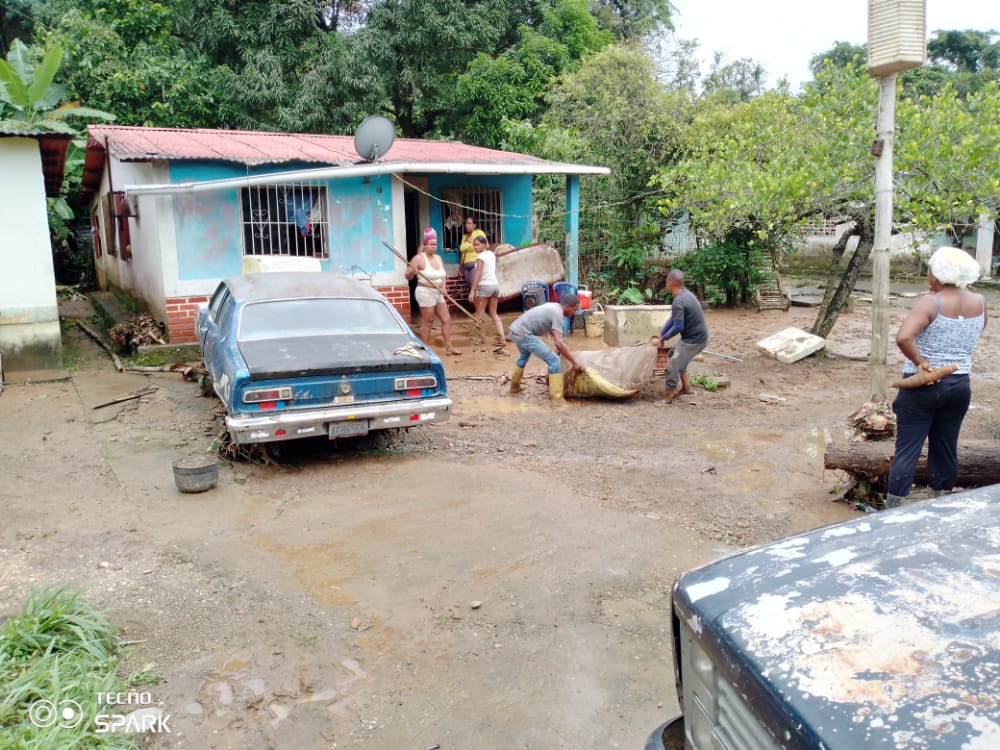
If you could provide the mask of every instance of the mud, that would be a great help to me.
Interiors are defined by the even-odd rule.
[[[218,405],[176,374],[116,373],[104,353],[67,324],[67,353],[75,368],[68,383],[8,384],[0,398],[0,433],[6,478],[0,490],[0,617],[17,609],[31,585],[86,586],[90,597],[109,609],[130,643],[126,671],[149,667],[161,680],[145,688],[170,718],[171,733],[148,738],[150,748],[255,748],[466,749],[639,748],[653,729],[676,711],[669,616],[670,585],[681,571],[734,550],[859,514],[833,493],[841,477],[821,467],[826,442],[846,437],[845,419],[870,396],[868,362],[871,311],[861,302],[840,318],[824,354],[784,366],[757,353],[754,342],[789,326],[809,326],[816,310],[708,312],[712,349],[738,360],[704,356],[691,372],[728,377],[729,387],[713,393],[701,390],[661,407],[662,381],[649,382],[633,400],[581,400],[558,412],[549,408],[542,362],[531,360],[521,397],[505,395],[514,353],[474,345],[472,327],[455,319],[461,356],[445,358],[455,410],[449,423],[337,443],[302,441],[284,446],[274,466],[223,464],[217,486],[204,494],[179,493],[173,482],[172,462],[207,450],[218,430]],[[996,428],[998,336],[992,325],[974,357],[973,402],[962,437],[991,438]],[[156,385],[149,396],[97,410],[92,406]],[[897,298],[890,324],[894,332],[912,299]],[[568,342],[581,350],[603,346],[578,331]]]

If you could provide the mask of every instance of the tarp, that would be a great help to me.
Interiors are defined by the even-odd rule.
[[[565,360],[562,369],[566,374],[564,382],[564,396],[571,398],[610,398],[619,399],[634,397],[643,385],[651,379],[657,355],[657,346],[650,342],[626,347],[615,347],[594,351],[575,352],[574,356],[585,369],[584,373],[575,373]]]

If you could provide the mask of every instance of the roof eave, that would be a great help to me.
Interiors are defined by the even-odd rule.
[[[134,195],[158,195],[181,194],[220,190],[256,185],[278,184],[303,181],[371,176],[383,174],[462,174],[485,175],[525,175],[550,174],[606,176],[610,174],[610,168],[552,162],[543,162],[535,164],[489,164],[475,163],[377,162],[350,166],[324,167],[234,178],[193,182],[123,186],[124,192]]]

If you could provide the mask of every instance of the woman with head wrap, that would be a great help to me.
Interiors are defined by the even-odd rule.
[[[953,489],[958,470],[957,443],[960,429],[971,400],[969,373],[971,356],[987,323],[987,312],[983,296],[969,292],[964,288],[980,278],[979,264],[965,250],[941,246],[928,261],[928,283],[932,293],[921,298],[903,321],[896,337],[897,346],[906,358],[903,374],[907,376],[954,364],[958,369],[942,379],[924,386],[899,391],[892,405],[897,417],[895,454],[889,474],[885,506],[899,506],[909,494],[924,441],[928,441],[929,487],[933,496],[946,494]]]
[[[433,322],[436,316],[441,322],[441,330],[447,355],[461,355],[461,352],[452,345],[450,315],[444,295],[447,273],[443,260],[437,251],[438,240],[436,231],[428,226],[424,231],[422,243],[419,252],[409,261],[405,275],[407,280],[417,277],[417,283],[414,295],[420,309],[423,341],[428,345]]]

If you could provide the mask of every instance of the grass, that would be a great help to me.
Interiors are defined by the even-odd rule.
[[[720,387],[720,383],[711,377],[703,375],[692,374],[690,377],[691,384],[702,387],[706,391],[714,392],[718,391]]]
[[[21,750],[89,750],[94,747],[115,750],[134,750],[139,747],[130,736],[122,734],[94,734],[94,717],[100,713],[115,713],[112,709],[98,701],[97,693],[127,692],[130,686],[117,675],[121,643],[116,628],[103,612],[81,598],[81,593],[61,588],[31,591],[20,612],[5,621],[0,632],[0,705],[0,747]],[[41,713],[39,701],[47,701],[58,712],[54,715]],[[72,714],[78,705],[79,715]]]
[[[201,360],[200,348],[196,345],[179,345],[175,347],[161,347],[151,350],[138,352],[122,359],[126,367],[155,367],[182,362],[197,362]]]

